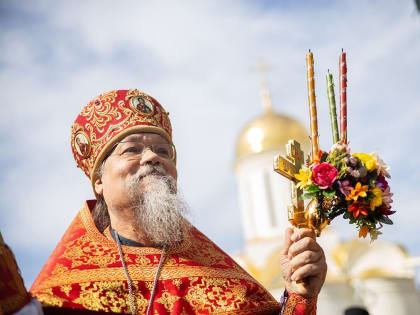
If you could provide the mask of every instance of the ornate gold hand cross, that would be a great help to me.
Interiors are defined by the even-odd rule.
[[[285,177],[290,180],[291,196],[291,202],[293,203],[288,206],[288,219],[291,224],[299,228],[307,227],[307,219],[305,218],[304,201],[300,197],[302,194],[302,190],[296,187],[296,181],[294,175],[298,173],[304,161],[304,152],[301,150],[299,142],[290,139],[286,147],[286,158],[280,155],[276,156],[274,160],[274,170]]]

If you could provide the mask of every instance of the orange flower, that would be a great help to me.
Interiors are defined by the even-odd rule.
[[[360,228],[359,233],[359,238],[362,238],[360,237],[366,238],[367,235],[369,231],[369,227],[366,225],[364,225]]]
[[[365,197],[367,196],[366,192],[368,189],[368,185],[363,185],[359,182],[358,181],[355,187],[346,198],[346,200],[352,200],[357,201],[359,196],[361,197]]]
[[[368,214],[368,205],[365,204],[361,202],[356,201],[348,207],[348,212],[352,212],[354,218],[356,218],[360,215],[363,216],[367,216]]]

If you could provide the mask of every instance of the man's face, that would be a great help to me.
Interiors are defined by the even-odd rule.
[[[130,201],[128,197],[127,186],[127,182],[141,172],[141,168],[147,164],[156,165],[160,165],[165,169],[166,174],[176,179],[177,177],[177,172],[175,164],[173,160],[162,157],[148,148],[144,150],[142,154],[136,158],[127,158],[124,152],[131,149],[127,143],[142,143],[147,146],[157,144],[167,143],[166,139],[157,134],[149,133],[140,133],[136,134],[132,134],[122,139],[105,162],[102,177],[95,181],[95,189],[96,193],[103,196],[108,208],[123,208],[130,207]]]

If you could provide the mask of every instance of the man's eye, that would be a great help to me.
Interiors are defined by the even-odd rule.
[[[125,149],[124,149],[122,153],[123,154],[136,154],[140,152],[139,148],[135,147],[129,147]]]
[[[169,154],[169,151],[167,149],[163,148],[158,148],[156,153],[159,155],[166,156],[170,155]]]
[[[158,146],[154,148],[155,153],[159,155],[164,157],[168,157],[170,154],[169,150],[167,146]]]

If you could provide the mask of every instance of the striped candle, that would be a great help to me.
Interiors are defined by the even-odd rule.
[[[310,132],[312,147],[312,163],[318,158],[319,145],[318,134],[317,113],[316,104],[315,89],[314,72],[314,67],[313,54],[310,50],[306,55],[307,80],[308,98],[309,109],[310,117]]]
[[[347,145],[347,96],[346,92],[347,84],[347,69],[346,58],[346,54],[342,49],[339,59],[339,83],[340,105],[340,128],[341,142]]]

